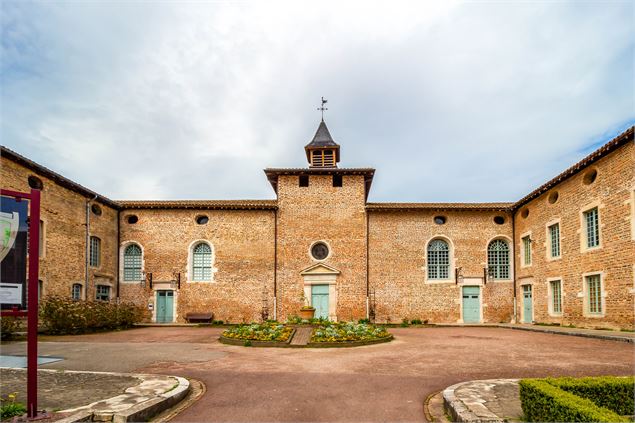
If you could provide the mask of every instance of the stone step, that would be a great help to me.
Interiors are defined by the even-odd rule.
[[[309,327],[302,327],[296,329],[295,333],[290,343],[292,345],[307,345],[310,340],[312,334],[313,328]]]

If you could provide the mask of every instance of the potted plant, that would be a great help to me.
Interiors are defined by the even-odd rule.
[[[309,320],[313,318],[315,312],[315,308],[310,305],[308,299],[303,295],[302,294],[301,299],[304,304],[301,308],[300,311],[300,317],[304,320]]]

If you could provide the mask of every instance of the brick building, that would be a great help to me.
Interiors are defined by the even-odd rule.
[[[515,203],[371,203],[367,201],[375,170],[368,168],[339,168],[340,150],[322,120],[312,141],[305,148],[309,168],[264,170],[276,194],[277,200],[112,201],[6,148],[1,149],[2,188],[24,191],[34,187],[42,191],[40,295],[63,295],[81,299],[133,301],[150,310],[153,322],[183,321],[188,313],[214,312],[214,318],[234,322],[259,320],[264,313],[281,320],[297,313],[304,303],[313,303],[319,316],[342,320],[371,317],[380,322],[400,322],[403,318],[427,320],[433,323],[546,322],[594,327],[633,328],[635,291],[635,153],[633,127]]]

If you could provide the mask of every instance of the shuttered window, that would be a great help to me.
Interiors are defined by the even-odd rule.
[[[124,281],[138,281],[142,280],[142,251],[140,247],[136,244],[130,244],[125,248],[124,253],[123,262],[124,260]]]

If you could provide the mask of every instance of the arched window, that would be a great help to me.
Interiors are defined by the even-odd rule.
[[[123,277],[124,281],[142,281],[142,251],[140,247],[136,244],[131,244],[126,247],[124,251],[123,262],[124,269],[123,270]]]
[[[435,239],[428,244],[427,251],[427,265],[428,279],[449,279],[449,269],[450,265],[449,254],[449,247],[446,241],[439,239]]]
[[[82,285],[78,283],[74,283],[72,286],[72,299],[75,300],[81,300],[82,298]]]
[[[212,252],[211,247],[206,243],[202,242],[195,245],[192,251],[192,269],[193,281],[211,281],[212,277]]]
[[[509,246],[507,242],[500,239],[492,240],[488,247],[488,263],[489,273],[493,279],[510,279],[510,269]]]

